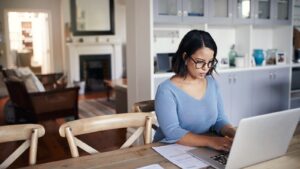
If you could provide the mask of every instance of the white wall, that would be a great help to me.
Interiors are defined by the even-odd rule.
[[[52,46],[52,54],[54,63],[53,64],[54,71],[61,71],[62,69],[62,54],[61,27],[61,23],[60,16],[61,18],[60,4],[60,0],[1,0],[0,3],[0,22],[2,26],[0,29],[0,31],[4,32],[4,11],[5,9],[10,10],[34,10],[49,11],[51,16],[50,25],[51,23],[50,31],[52,31],[52,35],[50,38]],[[7,60],[2,57],[0,59],[0,64],[2,64],[6,67],[6,61]],[[0,52],[2,48],[2,50],[6,50],[5,47],[7,44],[2,43],[1,45],[0,43]]]

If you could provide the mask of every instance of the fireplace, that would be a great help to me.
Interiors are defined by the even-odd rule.
[[[103,54],[104,55],[109,55],[110,57],[110,71],[111,69],[110,75],[111,79],[118,79],[122,78],[123,67],[122,60],[122,52],[121,43],[100,42],[98,43],[68,43],[67,46],[68,48],[67,53],[67,57],[65,61],[65,67],[68,73],[68,83],[72,85],[74,81],[78,81],[83,80],[83,75],[81,78],[80,73],[80,56],[87,55],[89,56],[87,57],[92,57],[96,55],[101,58]]]
[[[80,62],[79,60],[80,66],[80,79],[81,81],[85,81],[85,90],[86,92],[93,91],[100,91],[105,89],[105,87],[103,81],[105,79],[111,79],[111,55],[109,54],[100,54],[98,55],[80,55]]]

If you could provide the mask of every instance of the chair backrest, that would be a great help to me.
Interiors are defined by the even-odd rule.
[[[120,148],[126,148],[132,145],[133,142],[144,132],[144,143],[147,144],[151,143],[151,126],[153,122],[153,115],[148,113],[124,113],[122,114],[118,114],[99,116],[88,118],[71,121],[64,124],[59,127],[59,132],[62,137],[66,137],[69,145],[72,157],[78,157],[79,155],[78,151],[77,146],[87,152],[91,154],[99,152],[74,136],[90,133],[101,131],[116,129],[132,127],[138,127],[135,133],[132,134]]]
[[[133,111],[136,112],[148,112],[154,115],[154,124],[152,124],[152,128],[155,130],[159,129],[158,128],[158,124],[157,119],[155,113],[155,101],[153,100],[146,100],[148,101],[143,101],[135,103],[134,104],[132,108]]]
[[[155,111],[155,107],[154,100],[146,100],[148,101],[143,101],[135,103],[134,103],[133,107],[133,111],[136,112],[150,112]]]
[[[15,141],[25,140],[25,142],[18,147],[8,158],[1,163],[0,168],[6,168],[10,166],[26,149],[30,147],[29,154],[29,165],[33,165],[36,164],[37,148],[38,142],[38,138],[43,136],[45,134],[45,130],[43,126],[35,124],[23,124],[21,125],[14,125],[0,126],[0,143]]]

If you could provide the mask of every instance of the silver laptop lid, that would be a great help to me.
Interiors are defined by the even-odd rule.
[[[289,144],[299,120],[300,114],[300,109],[294,109],[268,114],[254,117],[243,119],[240,121],[230,153],[227,163],[226,168],[228,169],[241,168],[274,158],[284,155],[287,151]]]

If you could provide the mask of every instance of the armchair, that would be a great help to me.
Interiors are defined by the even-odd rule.
[[[36,92],[30,93],[28,92],[24,83],[22,80],[12,79],[4,79],[5,83],[8,90],[9,95],[15,109],[16,123],[25,122],[36,122],[40,121],[53,119],[68,116],[72,116],[76,119],[78,119],[78,93],[79,87],[73,87],[48,91],[40,92]]]

